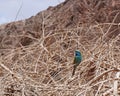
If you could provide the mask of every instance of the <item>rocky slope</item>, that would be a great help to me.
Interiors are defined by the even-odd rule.
[[[94,0],[67,0],[64,2],[54,7],[50,7],[46,10],[39,13],[37,15],[27,19],[23,21],[14,22],[4,25],[3,24],[0,28],[0,48],[3,48],[16,46],[20,46],[21,43],[24,46],[28,45],[33,41],[32,37],[35,38],[40,38],[43,31],[43,30],[45,31],[45,35],[48,34],[53,31],[58,31],[64,29],[69,29],[74,28],[85,25],[86,24],[89,26],[94,24],[105,23],[112,23],[110,22],[116,23],[120,23],[120,1],[118,0],[100,0],[102,1]],[[113,27],[109,30],[110,32],[109,37],[110,35],[110,37],[114,35],[116,36],[119,34],[119,30],[118,26],[114,26],[114,29]],[[18,43],[19,41],[19,45]]]

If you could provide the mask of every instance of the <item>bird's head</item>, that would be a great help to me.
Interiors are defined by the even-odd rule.
[[[75,52],[75,56],[81,56],[81,55],[80,51],[76,50]]]

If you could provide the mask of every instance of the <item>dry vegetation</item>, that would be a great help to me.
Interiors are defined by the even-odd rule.
[[[100,23],[88,25],[89,24],[83,24],[74,28],[68,28],[56,30],[51,30],[47,35],[44,25],[44,21],[43,24],[41,38],[36,38],[29,35],[21,34],[15,39],[10,40],[12,41],[20,41],[19,46],[15,47],[10,47],[8,43],[10,42],[5,43],[4,38],[0,45],[0,84],[0,96],[120,96],[120,38],[120,22],[116,23],[115,21],[119,14],[118,12],[112,19],[112,23]],[[80,50],[83,56],[83,60],[77,69],[74,77],[71,77],[72,73],[74,53],[75,50]],[[19,36],[22,37],[26,37],[31,40],[32,43],[28,44],[20,44],[23,42],[19,40]],[[11,33],[9,37],[15,37]],[[117,31],[116,33],[116,29],[118,29]]]
[[[89,27],[85,26],[74,29],[62,30],[58,32],[51,33],[45,36],[43,31],[43,38],[37,40],[32,44],[28,46],[23,46],[16,48],[6,49],[2,49],[7,51],[6,54],[0,57],[0,86],[1,96],[76,96],[103,96],[110,96],[110,94],[116,94],[116,96],[120,95],[119,72],[120,71],[119,67],[120,59],[119,60],[120,54],[120,35],[116,36],[114,39],[110,39],[109,42],[104,42],[104,37],[108,34],[103,31],[108,31],[109,27],[113,26],[112,22],[111,24],[102,24],[94,25]],[[83,56],[83,60],[78,68],[74,77],[71,77],[72,69],[72,62],[74,55],[74,50],[81,50]],[[103,25],[108,27],[107,30],[103,28]],[[89,37],[89,39],[84,39]],[[120,25],[115,25],[118,26]]]

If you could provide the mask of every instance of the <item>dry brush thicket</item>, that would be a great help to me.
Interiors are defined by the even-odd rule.
[[[112,26],[119,26],[119,24],[110,23],[106,24],[99,24],[88,26],[86,25],[72,29],[68,29],[52,31],[48,34],[44,36],[44,31],[41,38],[36,40],[35,42],[29,45],[19,47],[2,49],[6,54],[1,54],[0,61],[0,96],[103,96],[112,96],[111,94],[120,94],[119,74],[120,52],[120,34],[113,38],[108,38],[108,32]],[[75,76],[71,78],[72,69],[73,63],[72,65],[75,50],[80,50],[83,56],[83,60],[77,69]]]

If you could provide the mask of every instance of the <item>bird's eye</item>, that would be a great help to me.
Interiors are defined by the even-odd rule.
[[[76,55],[77,56],[78,56],[77,52]]]

